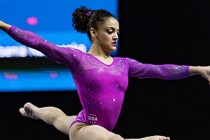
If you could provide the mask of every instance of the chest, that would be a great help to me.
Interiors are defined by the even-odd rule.
[[[118,87],[121,89],[126,89],[128,82],[128,69],[125,63],[122,62],[124,61],[118,60],[114,60],[112,64],[110,65],[106,65],[100,62],[96,61],[91,61],[85,60],[87,61],[83,61],[79,68],[77,72],[78,72],[80,83],[82,80],[83,85],[85,85],[89,87],[102,87],[106,86],[111,87]]]

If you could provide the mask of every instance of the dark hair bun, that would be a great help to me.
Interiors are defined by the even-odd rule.
[[[81,6],[81,7],[75,9],[75,10],[72,15],[72,23],[73,21],[72,25],[77,32],[86,33],[87,33],[87,28],[88,20],[90,16],[90,13],[93,11],[85,6]]]

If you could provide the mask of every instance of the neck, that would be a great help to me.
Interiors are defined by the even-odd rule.
[[[100,46],[96,46],[92,45],[90,49],[87,53],[91,54],[92,55],[97,57],[108,58],[110,57],[110,54],[101,49],[101,47]]]
[[[112,64],[113,60],[113,58],[108,54],[110,53],[106,53],[106,52],[102,50],[100,46],[94,46],[92,45],[90,49],[87,53],[88,53],[92,55],[102,62],[108,65]]]

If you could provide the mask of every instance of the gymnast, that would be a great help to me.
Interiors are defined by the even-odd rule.
[[[52,61],[67,66],[72,74],[77,90],[78,95],[83,109],[76,116],[67,116],[63,111],[58,108],[50,106],[44,107],[39,107],[29,102],[25,103],[19,110],[22,116],[41,120],[48,124],[53,125],[58,130],[68,135],[70,140],[170,140],[169,136],[155,135],[138,138],[124,138],[120,135],[112,132],[118,120],[121,110],[126,90],[128,86],[129,77],[136,77],[140,79],[151,78],[155,78],[163,80],[174,80],[187,78],[194,75],[200,75],[209,82],[210,80],[210,66],[193,66],[187,65],[165,64],[157,65],[153,64],[143,63],[128,57],[111,56],[110,53],[116,50],[119,33],[119,22],[111,13],[104,9],[98,9],[94,10],[86,7],[87,6],[79,6],[72,14],[72,25],[77,32],[82,33],[86,33],[91,42],[91,47],[87,52],[83,52],[80,50],[75,48],[59,47],[30,31],[21,29],[10,24],[0,21],[0,29],[2,30],[12,38],[22,44],[35,49],[43,53]]]

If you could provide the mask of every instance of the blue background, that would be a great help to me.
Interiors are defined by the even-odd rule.
[[[8,23],[20,28],[34,32],[47,40],[52,42],[58,45],[75,43],[79,45],[80,44],[85,44],[87,51],[91,44],[86,34],[82,34],[78,33],[74,30],[72,26],[71,15],[74,10],[79,6],[84,5],[92,9],[97,9],[101,8],[105,9],[109,11],[118,18],[118,0],[102,0],[98,1],[92,0],[46,0],[42,1],[28,0],[8,0],[6,1],[1,1],[0,8],[0,19]],[[39,91],[43,91],[72,90],[76,89],[70,72],[66,69],[54,68],[41,68],[41,65],[38,70],[36,69],[28,69],[24,70],[12,68],[0,70],[0,92]],[[4,32],[0,32],[0,47],[20,46],[22,45],[15,41],[6,34]],[[38,23],[35,25],[31,25],[27,23],[27,18],[34,17],[38,18]],[[50,75],[52,71],[56,73],[57,76],[52,78]],[[117,52],[116,51],[111,54],[116,56]],[[5,59],[9,59],[10,55],[8,58],[0,58],[2,60],[1,62]]]

